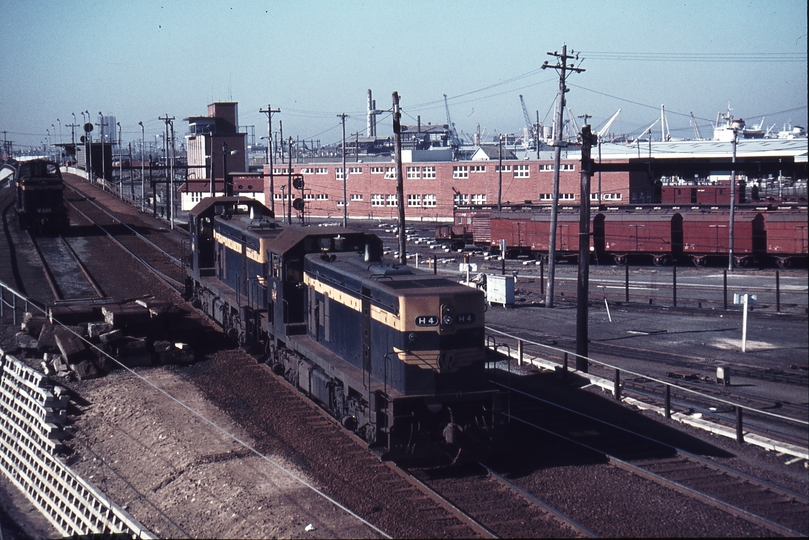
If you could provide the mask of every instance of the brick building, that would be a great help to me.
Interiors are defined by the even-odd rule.
[[[498,203],[498,193],[502,204],[520,204],[530,201],[535,204],[551,203],[553,188],[553,160],[522,160],[504,159],[501,167],[499,159],[492,159],[484,152],[476,152],[474,159],[463,161],[408,161],[405,153],[403,164],[405,207],[408,220],[452,221],[454,205],[490,205]],[[347,180],[348,217],[367,219],[390,219],[397,217],[396,180],[394,162],[376,162],[372,163],[348,162],[346,166]],[[292,173],[303,175],[304,190],[293,190],[293,197],[305,200],[307,216],[315,217],[341,217],[343,213],[342,163],[324,162],[292,165]],[[601,179],[601,201],[613,204],[645,203],[652,201],[654,186],[645,172],[602,172]],[[559,195],[560,203],[577,205],[580,201],[580,161],[563,160],[561,164]],[[278,188],[287,184],[288,165],[274,167],[275,203],[288,200],[289,193]],[[591,202],[598,203],[597,182],[594,178]],[[269,174],[267,165],[264,174]]]

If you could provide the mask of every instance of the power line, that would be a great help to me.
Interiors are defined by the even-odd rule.
[[[581,54],[587,55],[588,59],[631,61],[677,62],[696,62],[713,63],[720,62],[724,63],[735,62],[748,63],[752,62],[771,63],[795,63],[807,61],[807,53],[795,53],[773,52],[767,53],[753,52],[731,53],[694,53],[674,52],[670,53],[616,52],[594,51],[582,51]]]

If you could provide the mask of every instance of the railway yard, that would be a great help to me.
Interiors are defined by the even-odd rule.
[[[483,455],[468,452],[454,465],[400,467],[383,460],[254,356],[239,348],[181,297],[189,248],[188,235],[72,175],[65,175],[70,229],[61,236],[31,236],[19,230],[14,218],[12,188],[0,187],[4,239],[0,244],[0,281],[67,320],[100,313],[126,332],[98,345],[104,354],[77,373],[49,364],[52,378],[71,395],[60,459],[158,538],[570,537],[799,536],[809,535],[809,397],[806,269],[747,269],[591,266],[588,373],[576,371],[576,270],[573,264],[557,266],[556,306],[544,308],[544,269],[528,260],[492,261],[485,254],[444,250],[430,241],[430,224],[413,224],[411,262],[459,280],[485,273],[515,276],[515,302],[489,306],[486,315],[487,343],[500,354],[489,363],[491,383],[504,390],[504,424],[495,448]],[[3,540],[55,537],[54,529],[4,476],[0,476],[0,530]],[[22,316],[7,308],[0,322],[0,350],[43,370],[42,347],[19,335]],[[391,225],[362,222],[392,250],[397,240]],[[741,294],[756,295],[749,313],[731,300]],[[155,355],[143,357],[146,342]],[[148,309],[147,323],[136,318]],[[470,273],[459,271],[465,259]]]

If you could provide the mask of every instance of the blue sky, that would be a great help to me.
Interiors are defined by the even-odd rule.
[[[623,109],[610,131],[637,135],[657,118],[664,104],[673,137],[691,137],[690,112],[694,112],[703,135],[729,101],[735,117],[781,129],[786,122],[807,126],[807,10],[805,0],[728,0],[674,1],[669,0],[467,1],[247,1],[0,0],[3,45],[0,51],[0,128],[17,148],[41,145],[50,129],[52,142],[71,140],[68,124],[84,110],[118,117],[124,141],[140,141],[142,120],[149,140],[165,128],[158,116],[175,116],[175,131],[181,135],[187,127],[183,117],[206,115],[209,102],[238,101],[241,126],[258,137],[266,134],[266,115],[258,112],[269,104],[282,110],[272,118],[283,121],[284,135],[335,143],[341,139],[339,114],[347,113],[347,133],[365,130],[366,89],[373,89],[378,109],[390,109],[392,91],[400,93],[404,123],[445,123],[444,97],[447,93],[451,117],[460,133],[471,135],[479,125],[486,135],[521,132],[525,123],[518,96],[522,94],[531,117],[550,125],[558,84],[557,71],[539,67],[564,45],[581,54],[576,65],[587,71],[569,76],[568,105],[577,116],[587,114],[596,130],[619,109]],[[391,134],[390,116],[379,116],[378,135]]]

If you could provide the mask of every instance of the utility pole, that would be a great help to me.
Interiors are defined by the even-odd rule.
[[[597,144],[597,136],[593,135],[589,124],[585,124],[582,129],[581,170],[581,176],[580,195],[581,199],[580,212],[578,269],[577,292],[576,364],[576,368],[579,372],[588,373],[588,349],[589,271],[590,245],[590,197],[592,169],[591,150],[593,144]]]
[[[269,104],[268,105],[266,110],[262,109],[259,110],[260,113],[266,113],[268,118],[268,136],[267,140],[268,148],[269,171],[270,175],[270,208],[274,215],[275,214],[274,207],[274,188],[273,165],[272,131],[272,113],[280,113],[280,109],[273,110]]]
[[[102,175],[102,182],[106,182],[105,173],[105,148],[104,121],[102,112],[99,112],[100,120],[99,127],[100,125],[101,149]]]
[[[167,216],[170,221],[171,228],[174,229],[173,194],[174,172],[174,136],[173,121],[175,117],[169,117],[167,113],[164,117],[158,117],[159,120],[163,120],[166,125],[165,141],[166,153],[165,153],[167,165],[170,163],[169,176],[166,183],[167,196],[166,207]],[[169,155],[171,155],[171,159],[169,163]]]
[[[348,204],[347,195],[347,185],[346,162],[346,146],[345,123],[347,116],[345,113],[336,116],[341,117],[342,128],[342,170],[343,192],[343,226],[347,228],[347,208]]]
[[[292,213],[291,215],[292,207],[292,152],[293,138],[290,136],[288,141],[289,149],[288,181],[288,221],[288,225],[292,225]]]
[[[502,162],[503,156],[503,136],[502,133],[499,137],[499,153],[498,176],[498,192],[497,207],[498,211],[502,211],[502,170],[503,166]],[[503,253],[501,257],[505,258],[505,253]]]
[[[557,222],[561,153],[562,147],[568,144],[562,140],[562,129],[565,104],[565,95],[568,90],[566,86],[566,79],[568,71],[578,73],[585,71],[584,69],[575,67],[572,63],[568,66],[567,61],[571,59],[578,59],[578,55],[572,49],[568,56],[566,44],[562,46],[562,53],[555,52],[546,54],[557,58],[557,64],[550,67],[548,61],[543,62],[542,69],[553,67],[560,73],[559,86],[559,99],[557,105],[557,112],[554,130],[554,177],[552,197],[551,225],[549,241],[548,276],[548,284],[545,303],[546,307],[553,308],[554,288]],[[589,201],[582,201],[582,204],[589,203]]]
[[[400,125],[401,112],[399,106],[399,97],[398,92],[393,92],[392,96],[393,106],[394,157],[397,183],[397,194],[399,246],[399,264],[406,265],[406,244],[405,221],[404,196],[402,167],[401,148],[401,123]]]
[[[734,127],[733,131],[732,148],[731,190],[730,197],[729,235],[729,249],[728,270],[733,270],[734,246],[734,228],[735,208],[736,186],[736,165],[737,139],[738,131]]]

